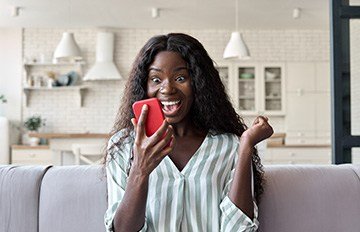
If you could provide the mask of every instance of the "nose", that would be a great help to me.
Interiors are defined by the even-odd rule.
[[[160,90],[160,93],[165,95],[172,94],[176,92],[176,89],[174,85],[171,81],[164,81],[161,86],[159,92]]]

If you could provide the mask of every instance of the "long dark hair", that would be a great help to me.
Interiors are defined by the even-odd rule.
[[[136,101],[148,98],[146,93],[147,87],[148,69],[157,54],[162,51],[170,51],[179,53],[187,63],[190,77],[191,76],[194,100],[190,113],[191,120],[197,128],[203,131],[207,131],[211,130],[218,134],[225,133],[231,133],[240,136],[247,128],[242,118],[238,115],[230,102],[218,72],[214,66],[214,62],[209,56],[207,52],[199,41],[189,35],[178,33],[171,33],[167,35],[161,35],[152,37],[141,49],[134,62],[128,79],[125,88],[121,105],[116,118],[111,134],[112,135],[123,129],[124,133],[123,138],[118,141],[116,145],[121,145],[125,138],[129,137],[131,131],[133,131],[133,126],[130,119],[134,117],[132,110],[132,104]],[[258,202],[263,191],[263,177],[264,173],[260,158],[254,149],[252,161],[254,176],[254,189],[256,199]]]

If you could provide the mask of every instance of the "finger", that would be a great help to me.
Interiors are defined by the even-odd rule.
[[[259,117],[256,117],[255,120],[254,120],[252,125],[254,126],[255,125],[259,123]]]
[[[145,103],[142,108],[140,116],[138,121],[137,124],[136,132],[140,135],[140,134],[145,135],[146,135],[145,130],[146,118],[147,120],[148,107]]]
[[[176,141],[174,136],[172,136],[170,140],[170,142],[169,146],[165,147],[166,148],[162,150],[159,155],[161,158],[162,159],[166,156],[168,155],[173,151],[176,144]]]
[[[131,122],[134,128],[136,128],[137,125],[136,120],[135,118],[131,118]]]
[[[164,148],[165,147],[170,144],[172,138],[174,134],[173,133],[173,129],[170,125],[168,129],[166,132],[166,133],[165,137],[161,140],[160,141],[157,145],[156,143],[155,149],[163,150]]]
[[[268,121],[270,119],[266,116],[262,115],[261,117],[266,121]]]
[[[150,138],[151,138],[150,143],[151,145],[155,145],[163,136],[167,130],[168,130],[169,126],[168,122],[165,119],[162,124],[159,128]]]
[[[258,123],[262,123],[267,122],[267,118],[264,116],[258,116],[257,119],[258,119]]]

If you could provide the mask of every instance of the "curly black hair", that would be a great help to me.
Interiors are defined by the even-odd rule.
[[[132,110],[132,104],[136,101],[147,98],[147,90],[148,68],[158,53],[164,51],[178,52],[188,65],[189,74],[191,77],[194,97],[194,101],[190,110],[190,117],[195,126],[202,131],[213,131],[218,134],[225,133],[231,133],[240,136],[247,128],[242,118],[237,114],[230,101],[218,72],[214,65],[214,61],[212,60],[203,46],[198,40],[188,35],[180,33],[171,33],[166,35],[160,35],[150,38],[140,51],[135,60],[125,87],[121,105],[119,110],[112,130],[110,134],[113,135],[122,129],[125,132],[123,136],[115,145],[119,147],[126,137],[127,138],[134,129],[130,119],[134,117]],[[254,176],[254,189],[256,201],[260,201],[260,196],[263,192],[263,179],[264,173],[260,158],[257,153],[256,149],[254,149],[252,161]]]

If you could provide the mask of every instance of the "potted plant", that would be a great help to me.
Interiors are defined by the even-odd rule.
[[[35,115],[26,119],[26,120],[24,123],[24,127],[30,132],[35,133],[33,132],[38,132],[39,128],[40,128],[45,125],[45,119],[41,118],[41,116]],[[31,146],[37,146],[39,143],[40,142],[40,138],[36,137],[29,137],[29,135],[27,134],[25,134],[25,139],[23,136],[23,143],[27,143],[26,139],[30,145]]]

